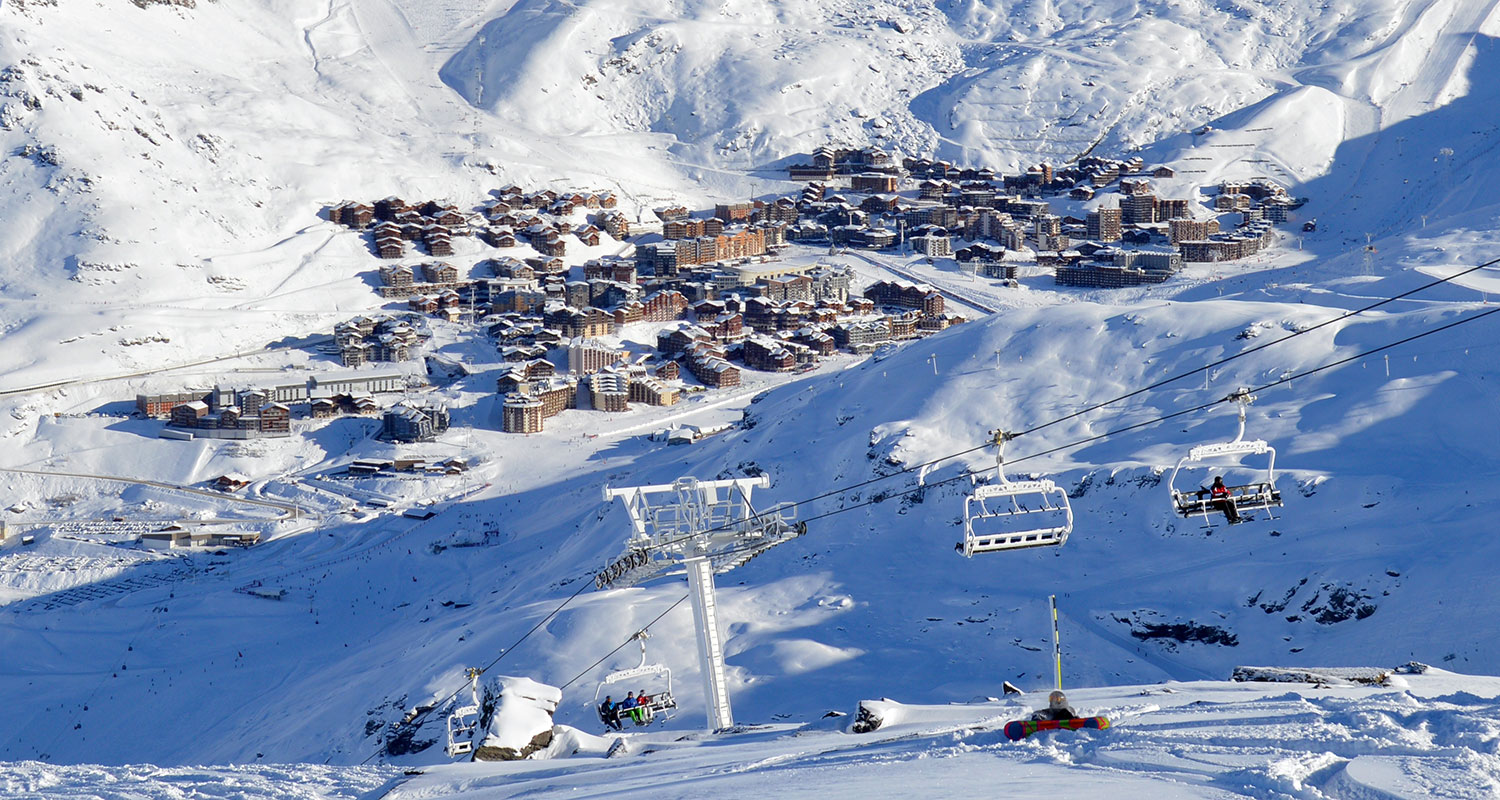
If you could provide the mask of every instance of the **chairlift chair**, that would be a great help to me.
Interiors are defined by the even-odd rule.
[[[997,483],[978,486],[964,501],[964,540],[955,548],[967,558],[979,553],[1048,546],[1062,546],[1073,528],[1073,513],[1066,492],[1049,479],[1010,481],[1004,471],[1004,446],[1014,436],[996,430],[993,434],[997,450]]]
[[[446,752],[451,758],[472,753],[474,748],[473,740],[479,722],[480,708],[477,691],[477,680],[482,670],[475,668],[469,668],[465,671],[469,678],[470,704],[456,707],[447,718],[447,739]]]
[[[1232,441],[1195,446],[1178,462],[1168,480],[1174,511],[1184,517],[1201,516],[1207,525],[1212,514],[1223,513],[1222,501],[1214,499],[1206,490],[1199,488],[1182,490],[1177,487],[1178,476],[1181,471],[1215,467],[1237,467],[1244,456],[1268,456],[1264,480],[1238,485],[1227,486],[1236,510],[1243,512],[1282,506],[1281,494],[1274,484],[1275,449],[1263,440],[1245,440],[1246,409],[1256,398],[1241,388],[1224,399],[1238,405],[1238,433]]]
[[[629,709],[620,709],[617,704],[613,712],[614,720],[622,723],[629,722],[639,726],[647,725],[656,720],[670,718],[677,705],[673,696],[671,670],[662,664],[648,664],[645,640],[650,636],[644,629],[635,633],[633,637],[638,642],[640,650],[640,662],[637,666],[611,672],[597,686],[594,700],[596,709],[605,688],[617,684],[627,691],[645,691],[628,683],[640,678],[653,677],[659,680],[665,677],[665,686],[649,694],[649,703]],[[601,713],[601,721],[607,723],[611,722]]]

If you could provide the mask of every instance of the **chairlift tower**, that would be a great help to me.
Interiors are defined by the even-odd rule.
[[[669,484],[602,490],[606,503],[622,498],[633,528],[624,552],[594,579],[599,589],[631,586],[659,578],[685,574],[689,585],[710,731],[725,730],[734,726],[725,672],[721,632],[718,622],[713,575],[729,571],[772,547],[805,533],[805,524],[793,524],[794,508],[786,503],[758,513],[751,505],[752,490],[769,487],[769,476],[708,481],[685,477]]]

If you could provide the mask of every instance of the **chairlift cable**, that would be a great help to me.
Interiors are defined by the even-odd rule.
[[[1154,389],[1361,313],[1490,266],[1500,264],[1497,258],[1301,330],[1109,400],[1014,434],[1017,438]],[[1247,390],[1258,392],[1288,384],[1297,379],[1317,374],[1486,317],[1500,312],[1500,306],[1316,367],[1311,368]],[[1012,459],[1012,464],[1071,449],[1201,411],[1231,400],[1232,395]],[[900,471],[870,479],[794,502],[781,504],[779,508],[794,508],[861,488],[870,484],[959,457],[991,446],[993,441],[904,468]],[[965,470],[957,475],[835,509],[799,520],[804,524],[924,491],[928,488],[966,479],[979,472]],[[585,590],[602,570],[595,570],[581,580],[578,588],[481,670],[480,674],[486,672],[563,610]],[[400,725],[414,724],[433,710],[453,699],[463,690],[462,686],[444,698]],[[720,526],[680,537],[644,549],[656,549],[729,527]],[[628,644],[633,636],[563,686],[571,685]],[[646,626],[653,625],[688,597],[684,596]],[[386,750],[383,746],[360,763],[365,764]],[[762,514],[752,510],[751,519]]]
[[[1112,399],[1089,406],[1054,420],[1014,433],[1019,436],[1039,431],[1185,378],[1190,377],[1291,339],[1388,304],[1436,286],[1491,266],[1500,265],[1500,257],[1477,265],[1398,294],[1363,306],[1304,329],[1297,330],[1276,339],[1268,341],[1204,365],[1158,381]]]
[[[538,630],[560,613],[587,588],[592,584],[592,580],[597,571],[580,582],[580,587],[567,597],[507,648],[502,649],[496,657],[479,671],[480,676],[486,673]],[[435,709],[443,706],[458,696],[468,684],[467,682],[448,695],[406,720],[396,723],[398,727],[402,727],[417,724]],[[380,749],[368,756],[360,764],[364,765],[385,751],[386,747],[382,745]]]
[[[584,677],[631,643],[636,640],[638,633],[648,630],[673,610],[685,601],[689,599],[689,595],[685,594],[653,619],[637,632],[633,634],[598,660],[558,688],[563,690]]]
[[[1053,420],[1010,434],[1013,438],[1036,432],[1076,418],[1175,382],[1213,369],[1243,357],[1393,302],[1491,266],[1500,265],[1500,257],[1460,271],[1452,275],[1434,280],[1404,292],[1374,302],[1303,329],[1293,331],[1285,335],[1206,364],[1157,381],[1119,396],[1086,407]],[[992,442],[988,441],[980,445],[907,467],[889,474],[879,476],[820,494],[792,504],[797,506],[851,491],[889,478],[930,467],[943,462],[979,451],[991,446]]]
[[[1335,368],[1488,316],[1500,312],[1500,308],[1493,308],[1473,316],[1461,318],[1452,322],[1322,365],[1249,389],[1238,389],[1224,397],[1074,441],[1045,450],[1011,459],[1008,463],[1016,463],[1070,449],[1209,409],[1225,402],[1231,402],[1247,394],[1266,390],[1290,383],[1295,380]],[[957,475],[914,487],[892,494],[827,511],[801,520],[804,524],[884,502],[890,499],[908,496],[924,491],[928,486],[939,486],[967,479],[980,472],[966,470]],[[634,639],[633,635],[565,684],[564,688],[579,680],[627,645]],[[654,624],[687,598],[686,594],[649,623],[647,628]],[[833,492],[789,504],[799,506],[839,492]],[[867,481],[844,490],[848,490],[870,483]],[[759,516],[759,512],[752,512],[752,516]]]
[[[1014,438],[1036,432],[1222,365],[1245,356],[1407,297],[1491,266],[1500,265],[1499,257],[1392,296],[1374,302],[1311,326],[1153,383],[1108,400],[1097,403],[1053,420],[1010,434]],[[982,444],[905,467],[895,472],[870,478],[800,500],[781,504],[782,508],[795,508],[862,488],[869,485],[926,468],[985,449],[993,445],[991,440]],[[1169,420],[1177,416],[1203,410],[1217,404],[1220,400],[1076,442],[1014,459],[1010,463],[1039,457],[1086,444],[1104,437]],[[646,550],[672,546],[702,533],[709,533],[725,529],[721,526],[660,543]],[[824,518],[824,514],[802,520],[809,521]],[[1262,388],[1277,386],[1286,381],[1278,381]],[[1314,372],[1308,372],[1286,378],[1290,379]],[[903,492],[892,496],[904,496],[911,492]],[[949,481],[940,481],[930,485],[940,485]],[[760,516],[758,512],[751,515],[752,519]],[[1448,325],[1430,332],[1447,329]],[[1367,353],[1353,358],[1363,358]]]
[[[1461,325],[1469,323],[1500,312],[1500,306],[1470,317],[1465,317],[1435,328],[1316,367],[1300,372],[1248,390],[1258,392],[1290,383],[1295,380],[1325,371]],[[1179,417],[1205,410],[1230,400],[1232,395],[1212,401],[1036,452],[1011,459],[1006,463],[1016,463],[1068,450],[1145,427],[1152,426]],[[986,468],[978,471],[964,471],[959,474],[897,492],[818,514],[801,520],[805,523],[827,518],[835,515],[918,493],[929,487],[939,486],[967,479],[990,470]]]

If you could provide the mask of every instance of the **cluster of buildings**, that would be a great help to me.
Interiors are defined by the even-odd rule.
[[[566,237],[573,236],[584,246],[598,246],[601,242],[599,228],[592,224],[571,227],[565,220],[580,209],[598,210],[601,223],[614,218],[616,227],[623,235],[616,235],[614,230],[609,231],[611,236],[622,241],[629,233],[628,219],[616,212],[617,198],[610,192],[560,192],[549,190],[528,193],[513,184],[498,190],[496,199],[482,207],[481,212],[485,222],[479,237],[492,246],[502,248],[515,247],[524,239],[539,252],[550,257],[561,257],[567,253]],[[624,229],[617,228],[623,222]]]
[[[474,234],[496,249],[528,244],[535,256],[498,256],[479,263],[475,278],[440,260],[386,265],[380,271],[382,295],[405,298],[412,312],[483,324],[508,368],[497,381],[506,431],[535,432],[562,410],[584,408],[614,413],[636,404],[670,405],[680,399],[682,372],[709,388],[740,385],[742,369],[781,372],[809,369],[837,348],[863,354],[889,342],[938,332],[956,321],[933,288],[894,280],[877,283],[856,297],[850,271],[816,264],[789,264],[774,257],[775,249],[788,241],[874,249],[909,248],[933,258],[956,257],[978,273],[1009,280],[1022,260],[1055,268],[1059,284],[1116,288],[1166,280],[1186,262],[1244,257],[1271,242],[1271,227],[1296,206],[1276,184],[1261,180],[1222,185],[1214,208],[1238,215],[1232,227],[1221,217],[1199,219],[1189,200],[1158,195],[1152,181],[1174,177],[1169,166],[1147,170],[1142,160],[1087,157],[1060,168],[1041,163],[1016,176],[921,159],[896,160],[880,150],[820,148],[809,163],[789,167],[792,177],[810,182],[798,196],[722,204],[697,215],[681,204],[654,209],[661,236],[643,236],[608,193],[527,192],[510,185],[468,217],[451,206],[428,203],[413,207],[391,197],[370,206],[346,203],[331,210],[330,217],[353,228],[380,227],[409,241]],[[413,325],[353,320],[336,331],[345,365],[409,359],[421,339]],[[447,423],[445,412],[405,406],[386,415],[386,436],[420,440]],[[605,340],[633,323],[665,323],[653,355],[632,355]],[[597,247],[601,236],[637,240],[634,252],[589,260],[579,269],[563,261],[571,242]],[[1080,217],[1056,213],[1049,198],[1063,196],[1095,205]],[[584,226],[571,222],[582,208],[592,212]],[[958,236],[974,243],[955,253],[951,241]],[[1117,200],[1094,202],[1106,190]]]
[[[1089,156],[1059,168],[1040,163],[1014,176],[927,159],[897,159],[876,148],[826,148],[788,169],[792,178],[809,182],[797,196],[719,204],[710,213],[675,204],[653,209],[661,227],[631,222],[610,193],[499,190],[472,215],[432,201],[413,206],[391,197],[373,204],[345,203],[330,210],[331,219],[357,229],[374,228],[377,253],[397,259],[406,251],[381,245],[421,241],[436,260],[451,252],[451,236],[472,235],[501,250],[526,244],[536,255],[501,255],[481,261],[473,278],[443,260],[389,264],[379,269],[382,296],[405,299],[411,312],[483,325],[507,367],[497,381],[504,431],[541,432],[546,420],[570,408],[619,413],[634,404],[672,405],[682,397],[684,373],[708,388],[737,386],[744,369],[772,372],[804,371],[837,349],[866,354],[887,343],[940,331],[957,321],[931,286],[884,280],[856,295],[849,269],[782,262],[774,254],[786,242],[873,249],[908,248],[932,258],[955,257],[979,274],[1013,280],[1017,262],[1053,267],[1058,284],[1113,288],[1165,281],[1187,262],[1244,258],[1273,241],[1272,223],[1286,220],[1295,203],[1270,180],[1227,182],[1219,187],[1213,218],[1187,199],[1159,195],[1153,182],[1175,177],[1171,167],[1146,168],[1142,160]],[[335,333],[344,365],[410,359],[422,337],[409,322],[359,319],[341,325]],[[421,442],[447,427],[445,409],[403,405],[384,412],[384,437]],[[655,353],[632,354],[608,339],[632,324],[671,323],[659,332]],[[603,236],[636,242],[633,253],[591,259],[578,268],[563,260],[572,244],[599,247]],[[316,413],[372,413],[373,400],[351,394],[338,401],[326,397]],[[1089,211],[1057,213],[1052,202],[1061,196]],[[574,224],[580,210],[589,211],[586,224]],[[954,237],[972,243],[954,253]]]
[[[675,220],[664,223],[665,241],[636,245],[635,257],[638,268],[653,275],[668,277],[693,266],[734,259],[761,256],[786,243],[788,225],[783,222],[760,222],[739,226],[727,226],[716,217],[705,220]],[[689,231],[712,231],[690,236]]]
[[[610,192],[559,192],[548,190],[528,194],[514,185],[498,190],[496,199],[482,207],[478,214],[467,214],[454,205],[431,201],[413,204],[392,196],[371,204],[351,200],[329,208],[329,220],[360,231],[370,230],[373,250],[381,259],[399,259],[407,256],[407,243],[421,243],[432,257],[452,256],[454,236],[476,236],[494,247],[515,247],[523,238],[544,254],[561,257],[567,251],[564,237],[573,236],[586,245],[598,246],[601,230],[590,224],[573,229],[557,218],[571,216],[577,208],[599,209],[607,214],[618,202]]]
[[[627,410],[631,404],[670,405],[679,401],[683,371],[710,389],[739,386],[743,368],[777,373],[806,370],[839,348],[864,353],[892,340],[913,338],[943,329],[963,318],[946,313],[943,297],[931,287],[897,281],[876,283],[858,297],[851,294],[852,273],[847,269],[811,264],[797,268],[781,264],[774,274],[761,275],[754,284],[739,284],[739,275],[721,291],[712,291],[713,282],[688,281],[685,274],[645,282],[656,289],[642,301],[628,301],[609,310],[571,305],[569,295],[531,315],[511,310],[493,316],[488,329],[508,367],[496,382],[503,401],[503,430],[522,433],[541,432],[547,419],[567,409],[589,408],[609,412]],[[642,357],[601,339],[636,319],[679,322],[658,332],[656,353]],[[554,364],[548,353],[565,352],[565,362]],[[682,288],[702,298],[691,303]]]
[[[424,338],[423,334],[408,320],[397,318],[377,319],[366,316],[361,316],[336,325],[334,331],[335,342],[339,350],[341,363],[347,367],[355,367],[372,362],[401,362],[415,357]]]
[[[369,416],[380,415],[381,408],[374,394],[405,392],[410,384],[405,374],[394,370],[357,370],[342,372],[315,373],[310,376],[260,382],[252,385],[220,384],[211,389],[136,395],[136,408],[145,417],[167,420],[166,438],[211,438],[244,439],[266,436],[281,437],[290,435],[294,408],[310,418],[327,418],[346,414]]]
[[[539,272],[567,272],[560,258],[568,252],[568,239],[589,247],[601,245],[604,231],[594,224],[572,225],[567,219],[579,209],[597,209],[597,219],[616,239],[623,240],[630,232],[628,219],[614,210],[618,200],[609,192],[559,192],[548,190],[528,194],[514,185],[498,190],[495,198],[470,214],[453,205],[430,201],[412,205],[394,196],[369,204],[352,200],[329,208],[328,217],[335,222],[360,231],[370,230],[373,252],[382,259],[399,260],[408,256],[407,243],[421,243],[429,255],[439,258],[453,256],[453,237],[474,236],[495,248],[510,248],[526,243],[543,256],[532,263]],[[389,265],[379,270],[381,296],[392,298],[413,298],[413,307],[452,318],[455,308],[454,293],[472,283],[449,264],[435,263]]]
[[[455,206],[434,201],[410,204],[395,196],[376,201],[373,205],[355,201],[348,201],[329,208],[328,216],[331,221],[358,230],[372,229],[371,241],[375,255],[383,259],[399,259],[405,257],[407,243],[422,243],[430,255],[437,257],[452,256],[452,237],[473,234],[467,216]]]
[[[445,408],[439,405],[423,405],[406,402],[401,402],[384,412],[380,437],[390,441],[410,443],[431,441],[448,429],[450,424],[449,414]]]
[[[1171,166],[1148,168],[1140,158],[1120,159],[1090,156],[1060,168],[1040,163],[1019,174],[1003,175],[988,169],[961,168],[944,161],[908,158],[899,163],[880,150],[820,148],[809,163],[788,167],[791,178],[811,181],[797,200],[785,197],[773,204],[783,209],[788,240],[875,250],[902,248],[934,258],[958,256],[978,273],[1013,279],[1017,261],[1055,268],[1059,285],[1118,287],[1163,281],[1186,263],[1248,258],[1274,241],[1273,223],[1286,222],[1297,204],[1279,184],[1264,178],[1223,183],[1219,188],[1212,218],[1187,198],[1159,196],[1152,181],[1176,177]],[[1106,197],[1081,217],[1055,213],[1050,197],[1087,202]],[[999,244],[997,249],[976,253],[967,248],[954,253],[952,238]]]
[[[648,364],[641,360],[622,360],[592,372],[559,375],[548,361],[532,361],[513,367],[497,380],[497,389],[502,397],[502,430],[513,433],[536,433],[542,431],[546,420],[568,409],[586,408],[609,413],[628,411],[631,403],[670,407],[678,402],[682,392],[675,363]]]

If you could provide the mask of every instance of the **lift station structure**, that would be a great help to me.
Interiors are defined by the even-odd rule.
[[[723,657],[723,637],[717,618],[714,575],[727,572],[771,548],[805,533],[805,524],[794,523],[795,507],[785,503],[758,513],[751,504],[752,490],[770,486],[770,476],[704,481],[685,476],[670,484],[604,489],[604,502],[622,499],[633,528],[624,553],[596,576],[598,589],[625,587],[685,573],[689,586],[710,732],[734,727]]]

